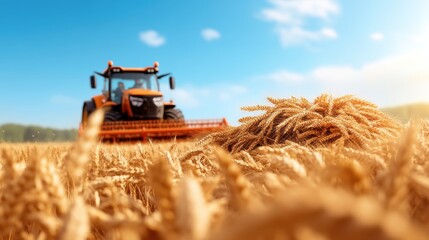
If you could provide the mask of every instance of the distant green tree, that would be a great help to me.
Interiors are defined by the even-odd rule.
[[[26,126],[24,132],[24,142],[37,142],[37,127],[31,126]]]
[[[52,142],[56,141],[55,136],[56,138],[55,134],[55,130],[50,128],[48,130],[47,128],[44,132],[43,131],[44,135],[43,137],[47,140],[45,141]]]
[[[45,128],[37,126],[26,126],[15,124],[5,124],[0,126],[0,142],[54,142],[75,141],[77,138],[77,130],[75,129],[60,130],[51,128]]]
[[[20,142],[24,141],[24,129],[22,126],[15,124],[5,124],[1,126],[0,125],[1,132],[1,136],[3,141],[8,142]]]

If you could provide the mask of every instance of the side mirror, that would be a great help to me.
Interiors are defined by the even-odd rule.
[[[96,87],[96,79],[95,75],[92,75],[90,78],[90,80],[91,88],[95,89]]]
[[[174,77],[170,76],[169,79],[170,89],[175,89],[175,81]]]

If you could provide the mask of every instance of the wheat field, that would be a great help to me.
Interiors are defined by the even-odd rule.
[[[0,144],[1,181],[0,186],[0,239],[188,239],[192,240],[249,239],[324,239],[429,239],[429,122],[417,119],[403,125],[379,111],[376,105],[349,95],[336,98],[324,93],[312,101],[302,98],[268,99],[271,105],[243,107],[244,111],[255,111],[261,114],[240,119],[241,125],[228,128],[195,141],[127,144],[101,144],[96,138],[104,114],[99,110],[91,116],[88,128],[77,142],[60,144]]]

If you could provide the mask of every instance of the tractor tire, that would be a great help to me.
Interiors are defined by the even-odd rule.
[[[104,121],[107,122],[112,122],[121,120],[122,116],[122,114],[118,112],[114,111],[110,111],[112,112],[106,112],[104,117]]]
[[[166,109],[164,112],[164,117],[162,117],[166,120],[184,120],[184,116],[181,110],[179,109],[173,108],[169,108],[171,109]]]
[[[88,122],[89,115],[95,110],[95,104],[91,101],[86,101],[83,106],[82,113],[82,120],[81,118],[82,126],[85,128]]]

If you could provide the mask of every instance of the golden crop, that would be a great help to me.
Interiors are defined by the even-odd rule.
[[[269,99],[273,106],[256,106],[242,108],[248,111],[265,111],[260,115],[241,119],[242,124],[208,136],[197,142],[141,143],[120,145],[97,143],[98,126],[102,120],[102,112],[93,113],[86,133],[75,144],[0,144],[1,179],[0,184],[0,239],[196,239],[306,239],[429,239],[429,163],[429,122],[417,119],[403,126],[379,111],[374,104],[349,96],[334,98],[328,95],[322,95],[311,102],[303,98]]]

